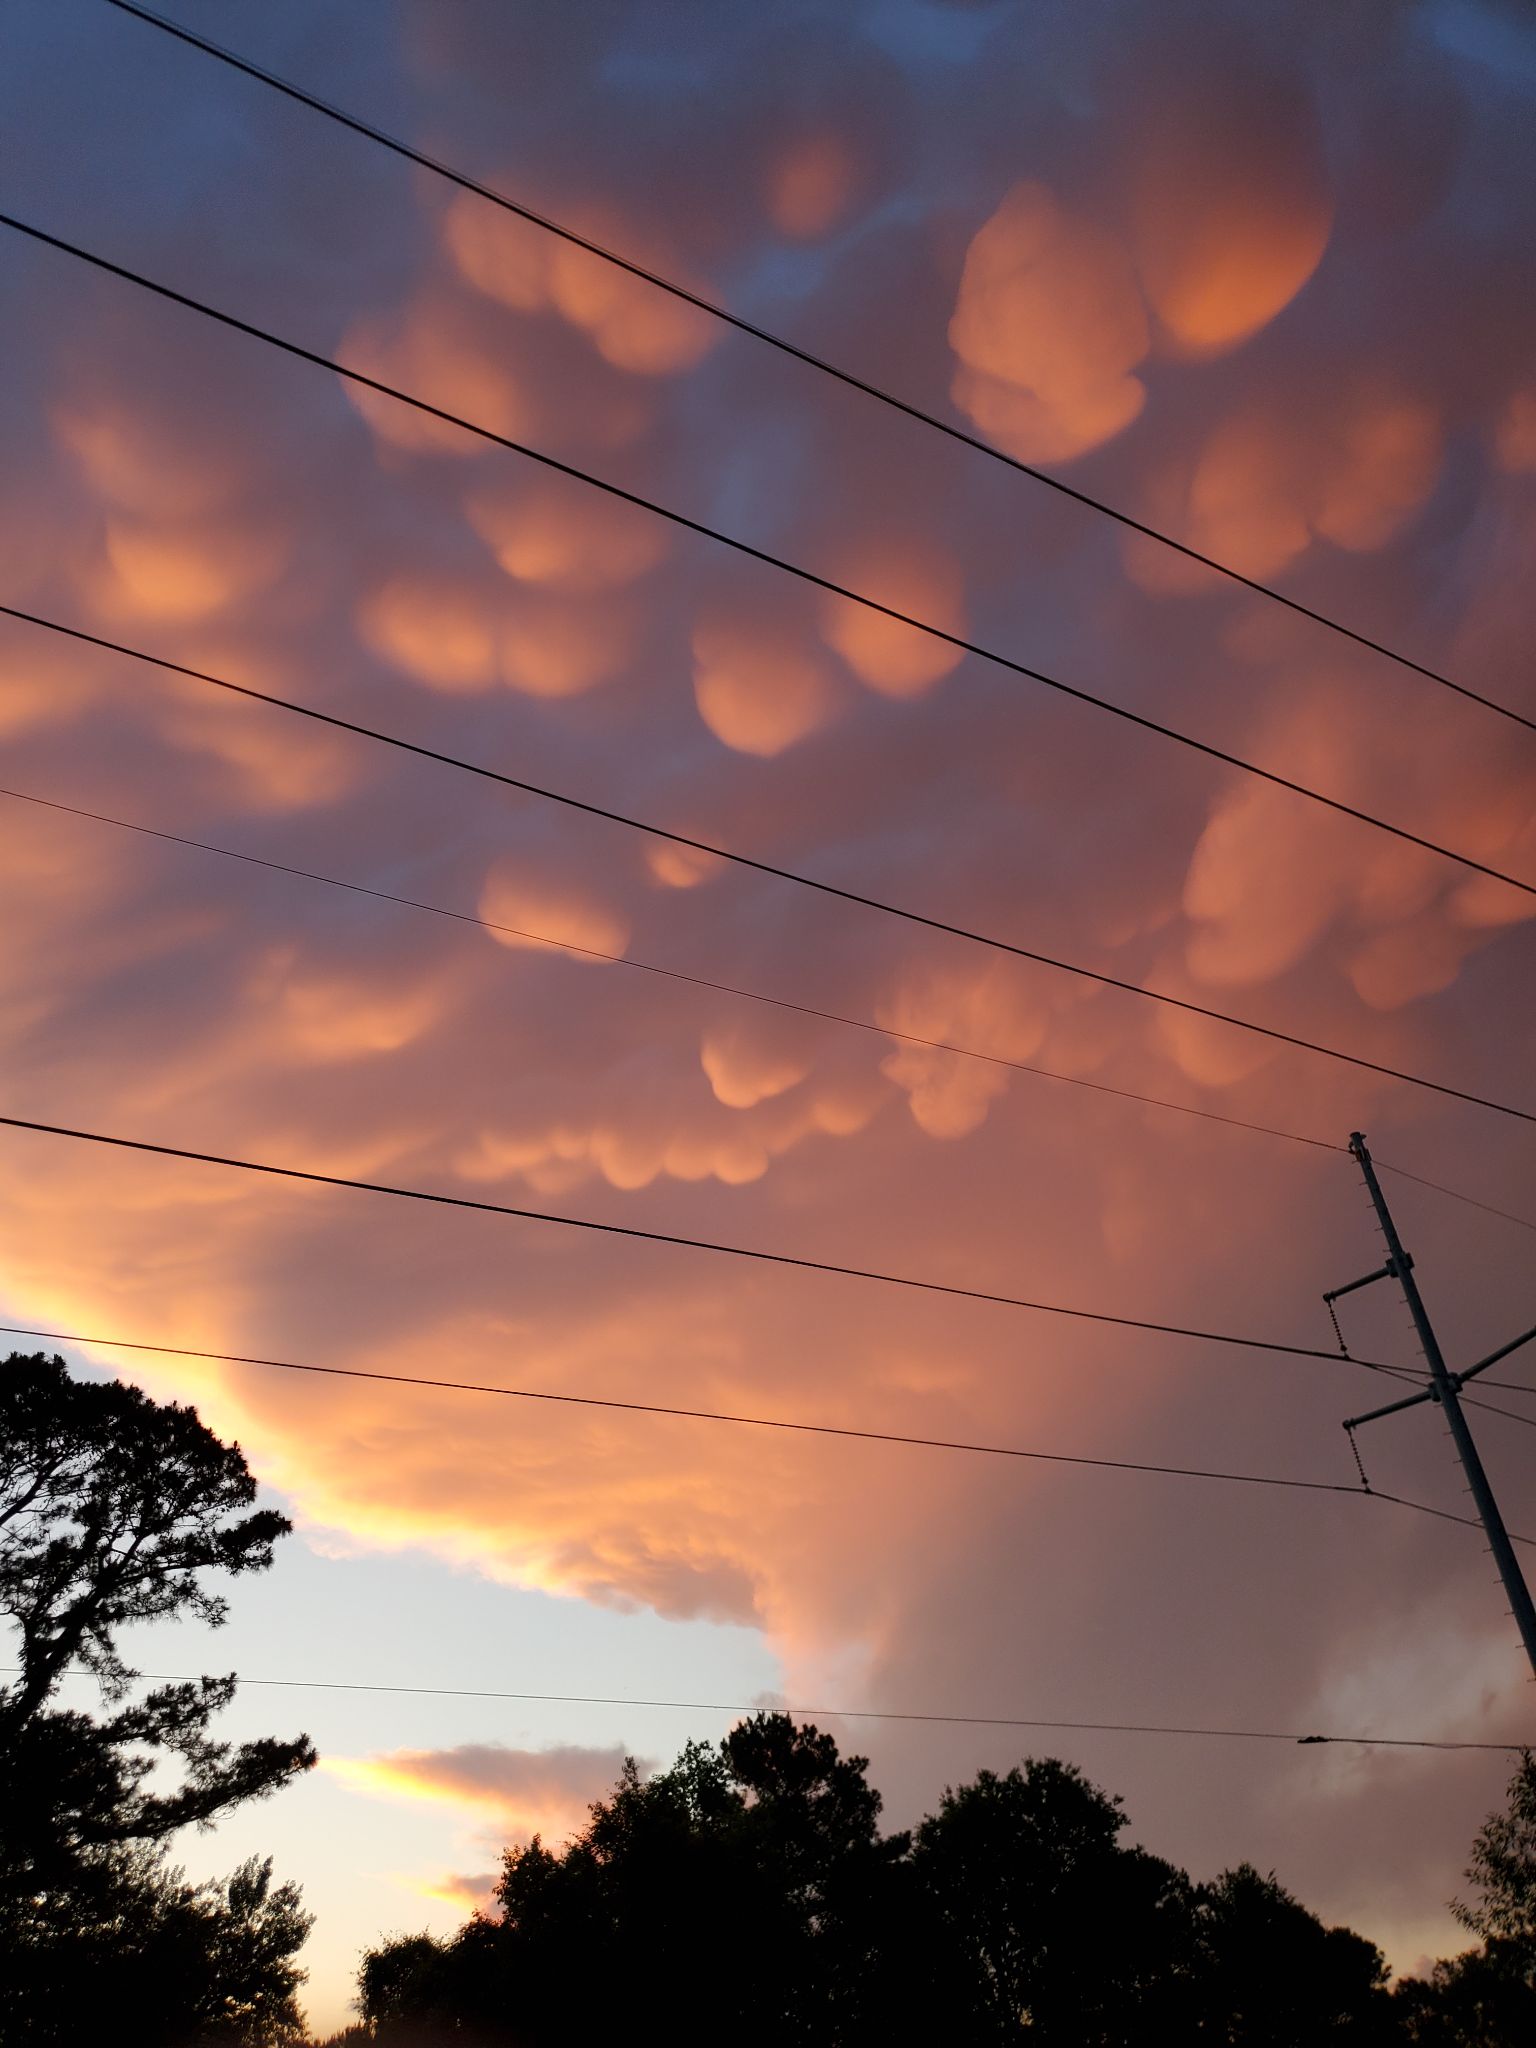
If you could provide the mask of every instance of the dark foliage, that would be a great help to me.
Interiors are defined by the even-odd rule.
[[[103,1861],[90,1896],[45,1893],[8,1931],[7,1965],[0,1975],[0,2042],[42,2048],[82,2048],[99,2040],[123,2048],[295,2048],[305,2039],[295,1997],[303,1974],[292,1961],[312,1925],[295,1885],[272,1886],[270,1861],[249,1861],[223,1881],[192,1888],[153,1851],[117,1851]]]
[[[866,2018],[880,2009],[879,1966],[902,1906],[904,1837],[882,1840],[877,1833],[879,1802],[860,1759],[842,1759],[830,1738],[779,1716],[760,1716],[734,1730],[718,1750],[691,1744],[672,1769],[644,1783],[630,1765],[611,1799],[594,1806],[589,1828],[562,1854],[537,1841],[507,1855],[497,1893],[501,1919],[476,1918],[448,1945],[417,1937],[390,1943],[364,1960],[361,2008],[384,2039],[409,2043],[433,2022],[465,2028],[469,2040],[551,2042],[627,2033],[638,2005],[651,2015],[656,2035],[681,2044],[726,2038],[743,2043],[879,2039]]]
[[[1472,1861],[1466,1874],[1480,1896],[1471,1904],[1456,1902],[1452,1909],[1462,1924],[1488,1942],[1507,1944],[1509,1952],[1536,1962],[1536,1756],[1526,1750],[1509,1784],[1507,1811],[1490,1816],[1475,1840]]]
[[[1356,2047],[1400,2039],[1398,2020],[1385,1993],[1386,1965],[1374,1945],[1349,1929],[1326,1927],[1273,1880],[1245,1864],[1195,1891],[1199,2015],[1203,2036],[1239,2048],[1291,2048],[1291,2044],[1335,2040]]]
[[[1467,1876],[1478,1894],[1472,1903],[1454,1902],[1452,1909],[1463,1925],[1483,1938],[1483,1948],[1437,1964],[1427,1979],[1409,1979],[1398,1987],[1394,2001],[1402,2014],[1407,2039],[1419,2048],[1530,2048],[1536,2041],[1536,1757],[1526,1751],[1510,1782],[1506,1811],[1490,1816],[1475,1841]]]
[[[1192,1903],[1188,1879],[1169,1865],[1117,1841],[1125,1820],[1117,1805],[1070,1766],[1047,1759],[946,1793],[938,1811],[918,1829],[913,1859],[936,1936],[945,2005],[956,2014],[957,2039],[979,2042],[1015,2040],[1023,2029],[1043,2048],[1071,2044],[1162,2042],[1189,2028],[1192,2011]],[[1113,1944],[1102,1939],[1106,1924],[1116,1929]]]
[[[1171,1866],[1122,1843],[1119,1807],[1068,1765],[1039,1761],[951,1792],[914,1838],[878,1834],[879,1801],[860,1758],[841,1758],[830,1736],[762,1714],[735,1729],[717,1749],[691,1744],[672,1769],[643,1784],[632,1765],[574,1842],[554,1853],[538,1841],[507,1855],[497,1896],[499,1917],[477,1916],[451,1941],[402,1936],[366,1957],[359,1981],[366,2036],[392,2048],[544,2048],[633,2036],[678,2042],[868,2044],[937,2039],[965,2048],[1024,2039],[1047,2048],[1161,2048],[1172,2042],[1232,2044],[1232,2048],[1308,2048],[1322,2038],[1364,2044],[1396,2038],[1380,1955],[1359,1936],[1325,1928],[1274,1884],[1246,1868],[1200,1888]]]
[[[98,2027],[114,2041],[278,2043],[296,2037],[292,1957],[308,1929],[292,1886],[271,1887],[269,1867],[247,1864],[223,1885],[193,1890],[163,1866],[164,1845],[179,1827],[208,1823],[235,1804],[276,1791],[315,1760],[307,1738],[228,1744],[213,1739],[209,1725],[236,1690],[233,1676],[159,1687],[137,1698],[116,1641],[125,1624],[190,1615],[217,1626],[227,1606],[210,1579],[265,1569],[289,1523],[271,1511],[252,1511],[256,1486],[237,1447],[222,1445],[187,1407],[157,1404],[127,1385],[72,1380],[59,1358],[13,1355],[0,1372],[0,1610],[12,1625],[19,1675],[0,1690],[0,1952],[0,2038],[6,2045],[85,2040]],[[53,1704],[62,1677],[73,1668],[95,1676],[105,1710],[94,1715]]]

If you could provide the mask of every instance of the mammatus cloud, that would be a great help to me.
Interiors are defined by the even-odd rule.
[[[719,340],[719,326],[705,314],[661,293],[588,252],[465,194],[452,201],[444,218],[444,240],[463,277],[480,292],[523,315],[553,314],[580,332],[612,367],[646,377],[672,375],[694,368]],[[661,274],[676,275],[676,255],[664,249],[643,249],[632,225],[606,209],[582,209],[566,223],[593,243],[615,248]]]
[[[1133,119],[1141,134],[1128,167],[1128,205],[1138,280],[1166,344],[1184,359],[1207,359],[1237,347],[1261,331],[1292,302],[1314,273],[1328,245],[1335,205],[1326,174],[1323,128],[1308,83],[1278,66],[1251,65],[1218,38],[1218,53],[1185,45],[1175,68],[1156,65],[1138,83]]]
[[[700,716],[715,738],[736,751],[764,758],[777,756],[824,725],[836,709],[837,694],[826,664],[804,647],[802,634],[776,626],[769,619],[740,620],[719,616],[701,618],[693,633],[694,690]]]
[[[1522,1157],[1497,1124],[1196,1017],[914,929],[9,624],[0,635],[0,710],[13,785],[535,933],[528,943],[0,801],[9,963],[0,1027],[16,1113],[1133,1315],[1326,1341],[1316,1297],[1374,1255],[1346,1164],[884,1034],[900,1032],[1334,1141],[1363,1124],[1405,1163],[1518,1209]],[[1315,33],[1315,10],[1255,11],[1228,99],[1178,75],[1187,12],[1125,4],[1101,43],[1079,13],[922,16],[921,62],[876,5],[831,22],[725,9],[700,30],[716,90],[673,84],[638,23],[596,53],[559,10],[453,14],[453,64],[355,37],[472,168],[854,365],[1207,548],[1512,701],[1528,688],[1531,400],[1525,88],[1437,45],[1431,9]],[[442,425],[12,248],[18,295],[0,518],[8,600],[695,836],[1153,987],[1515,1098],[1529,1070],[1523,899],[1096,717],[866,609],[791,586]],[[349,361],[922,616],[1523,873],[1534,859],[1531,758],[1486,715],[1276,612],[467,198],[409,184],[254,99],[228,103],[246,152],[145,69],[141,96],[62,25],[74,92],[150,183],[127,194],[59,155],[78,128],[17,109],[21,186],[80,208],[63,227],[327,345]],[[564,1597],[759,1626],[798,1685],[832,1676],[849,1702],[1184,1720],[1350,1704],[1362,1611],[1405,1638],[1460,1601],[1502,1699],[1516,1680],[1476,1549],[1352,1500],[1320,1505],[688,1423],[215,1366],[131,1366],[241,1438],[326,1543],[431,1554]],[[15,1319],[315,1362],[1040,1448],[1352,1477],[1336,1427],[1352,1396],[1339,1377],[828,1277],[9,1137],[0,1219]],[[1292,1782],[1251,1761],[1187,1803],[1191,1861],[1312,1855],[1318,1885],[1362,1816],[1391,1838],[1393,1785],[1362,1777],[1306,1846],[1284,1834]],[[1496,1342],[1513,1253],[1430,1208],[1412,1212],[1458,1346]],[[418,1753],[358,1770],[470,1810],[495,1773]],[[866,1033],[584,957],[582,946],[874,1022]],[[971,1759],[883,1735],[893,1797],[922,1802]],[[1383,1452],[1403,1490],[1443,1497],[1438,1442],[1403,1432]],[[1424,1718],[1450,1730],[1473,1712],[1452,1669],[1422,1676]],[[831,119],[810,87],[836,62],[869,86],[856,118]],[[1137,1751],[1122,1766],[1154,1814],[1162,1768]],[[1464,1845],[1449,1795],[1434,1855]]]
[[[1130,254],[1112,232],[1088,219],[1066,213],[1045,185],[1027,180],[1009,193],[971,241],[948,334],[958,360],[952,396],[984,433],[1022,459],[1039,464],[1069,461],[1117,434],[1141,413],[1146,385],[1133,374],[1150,347],[1150,329]]]
[[[825,235],[845,219],[859,182],[859,168],[848,140],[831,128],[820,128],[791,141],[778,152],[768,170],[766,180],[766,204],[772,224],[779,233],[793,240],[811,240]]]

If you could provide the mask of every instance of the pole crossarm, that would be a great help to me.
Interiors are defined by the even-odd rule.
[[[1390,1258],[1382,1267],[1360,1278],[1324,1293],[1322,1299],[1330,1305],[1345,1296],[1387,1278],[1396,1277],[1396,1270],[1393,1262]]]
[[[1382,1277],[1396,1277],[1417,1332],[1428,1368],[1429,1384],[1418,1392],[1344,1424],[1353,1446],[1353,1429],[1364,1423],[1432,1400],[1442,1408],[1529,1661],[1536,1673],[1536,1609],[1460,1402],[1459,1393],[1463,1382],[1536,1336],[1536,1329],[1514,1339],[1459,1376],[1449,1371],[1413,1274],[1412,1263],[1400,1240],[1362,1132],[1351,1133],[1349,1149],[1359,1165],[1388,1251],[1384,1270],[1337,1292],[1346,1292]]]
[[[1434,1387],[1430,1386],[1415,1394],[1346,1420],[1342,1426],[1348,1431],[1388,1415],[1431,1401],[1436,1401],[1440,1398]]]
[[[1482,1373],[1527,1343],[1536,1340],[1536,1328],[1532,1328],[1501,1346],[1470,1367],[1454,1376],[1458,1386]]]

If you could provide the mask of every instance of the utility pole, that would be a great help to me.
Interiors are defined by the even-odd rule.
[[[1430,1374],[1429,1385],[1418,1393],[1344,1422],[1349,1433],[1372,1420],[1430,1401],[1441,1404],[1528,1657],[1536,1675],[1536,1610],[1459,1400],[1461,1386],[1536,1336],[1536,1329],[1526,1332],[1459,1374],[1448,1370],[1413,1275],[1414,1262],[1402,1246],[1362,1133],[1351,1134],[1349,1149],[1360,1165],[1386,1244],[1388,1257],[1383,1268],[1324,1295],[1331,1312],[1337,1298],[1385,1278],[1397,1279],[1417,1331]]]

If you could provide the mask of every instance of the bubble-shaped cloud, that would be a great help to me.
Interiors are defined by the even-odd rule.
[[[1137,417],[1145,401],[1145,385],[1132,373],[1148,354],[1149,327],[1130,252],[1112,232],[1083,216],[1069,214],[1045,185],[1031,180],[1014,186],[970,241],[948,337],[959,362],[952,388],[955,400],[981,430],[1010,452],[1030,462],[1065,462],[1109,440]]]

